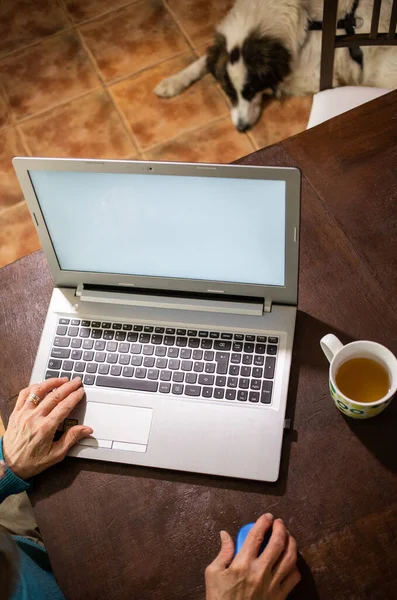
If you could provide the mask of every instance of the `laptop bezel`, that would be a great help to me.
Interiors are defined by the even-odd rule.
[[[56,286],[61,287],[76,287],[80,284],[103,286],[122,286],[143,289],[218,295],[226,295],[266,299],[275,303],[296,305],[298,288],[299,231],[301,175],[299,169],[291,167],[271,167],[201,163],[181,163],[142,161],[14,157],[13,164],[44,251]],[[285,258],[285,286],[267,286],[255,284],[148,276],[100,273],[96,272],[66,271],[60,268],[56,253],[29,175],[29,170],[38,170],[76,172],[145,174],[149,177],[157,174],[172,176],[218,177],[251,179],[280,180],[286,182],[286,235]]]

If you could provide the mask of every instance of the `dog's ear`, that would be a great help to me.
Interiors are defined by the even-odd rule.
[[[266,82],[270,87],[275,86],[289,74],[291,69],[290,65],[291,57],[290,52],[280,41],[254,32],[248,36],[244,42],[242,49],[242,55],[248,70],[254,73]]]
[[[216,79],[220,79],[226,65],[228,58],[226,47],[226,37],[218,33],[217,32],[215,39],[215,44],[208,48],[207,53],[207,67],[209,71]]]

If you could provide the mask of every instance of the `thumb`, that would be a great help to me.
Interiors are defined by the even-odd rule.
[[[234,556],[234,543],[232,538],[228,532],[224,531],[220,532],[221,543],[221,547],[218,555],[212,563],[222,569],[224,569],[228,567],[232,561]]]
[[[89,436],[93,433],[92,429],[88,427],[80,425],[72,427],[61,437],[59,441],[54,443],[56,449],[56,453],[58,457],[64,457],[70,449],[82,439]]]

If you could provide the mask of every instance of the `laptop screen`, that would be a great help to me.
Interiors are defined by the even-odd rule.
[[[100,173],[28,170],[61,270],[150,276],[278,286],[285,285],[286,181],[146,174]]]

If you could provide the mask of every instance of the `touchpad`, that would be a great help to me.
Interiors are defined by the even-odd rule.
[[[147,408],[134,407],[123,405],[108,404],[93,402],[87,402],[84,420],[84,424],[90,427],[94,430],[93,437],[100,439],[147,445],[148,441],[153,412],[153,409]]]

